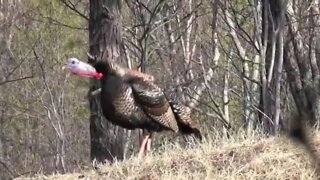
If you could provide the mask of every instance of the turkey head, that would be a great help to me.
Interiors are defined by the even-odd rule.
[[[151,75],[140,72],[140,71],[123,68],[120,66],[114,63],[102,61],[94,61],[93,66],[87,63],[81,61],[76,58],[69,58],[67,64],[62,68],[66,69],[71,72],[71,73],[80,77],[87,78],[92,78],[101,79],[104,77],[102,76],[111,75],[115,75],[122,78],[126,81],[136,80],[140,80],[153,82],[155,78]]]
[[[80,77],[87,78],[92,78],[101,79],[103,76],[103,74],[96,71],[96,68],[88,64],[81,61],[76,58],[70,58],[69,57],[68,62],[64,67],[63,65],[63,69],[65,69],[72,73],[72,74],[76,75]]]

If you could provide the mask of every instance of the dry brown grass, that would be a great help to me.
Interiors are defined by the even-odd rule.
[[[253,138],[229,139],[227,140],[223,139],[222,143],[202,143],[199,147],[192,149],[184,149],[177,146],[171,147],[161,153],[154,153],[142,159],[132,158],[123,162],[118,162],[112,165],[100,165],[98,170],[91,169],[83,170],[83,172],[70,174],[45,176],[40,174],[31,179],[62,179],[68,180],[75,179],[155,179],[175,180],[194,179],[274,179],[316,179],[314,168],[312,164],[309,160],[309,156],[299,147],[295,145],[286,138],[282,137],[262,138],[251,137]],[[316,134],[313,139],[315,147],[319,147],[320,135]],[[22,179],[29,179],[31,178],[19,178]]]

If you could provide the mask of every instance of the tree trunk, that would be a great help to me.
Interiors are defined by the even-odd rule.
[[[121,7],[120,0],[90,0],[89,34],[89,43],[90,53],[95,56],[100,60],[105,61],[122,61],[121,40],[121,22],[120,9]],[[120,127],[113,125],[104,118],[100,105],[100,97],[96,96],[89,99],[91,113],[90,118],[90,127],[91,149],[91,160],[94,160],[98,162],[103,162],[106,160],[112,163],[115,159],[122,160],[124,156],[127,131]],[[100,87],[98,80],[92,80],[92,85],[89,92],[93,91]]]
[[[288,35],[284,50],[284,57],[285,63],[284,63],[290,85],[290,89],[299,113],[307,117],[306,119],[310,121],[314,125],[318,124],[320,119],[320,108],[319,83],[319,54],[320,50],[319,45],[319,31],[317,27],[320,20],[316,14],[318,14],[318,4],[313,4],[311,0],[307,7],[310,7],[308,26],[310,26],[308,33],[303,32],[298,28],[294,22],[297,18],[293,12],[295,4],[290,4],[286,17],[288,28]],[[309,42],[306,45],[305,42]]]
[[[277,133],[274,131],[279,129],[280,117],[280,94],[281,84],[280,84],[282,68],[283,46],[281,33],[285,8],[286,7],[283,0],[264,0],[262,4],[262,24],[263,30],[262,37],[264,44],[262,45],[266,47],[265,61],[264,66],[261,70],[262,85],[260,103],[260,107],[263,113],[260,117],[264,128],[266,132],[272,134]]]

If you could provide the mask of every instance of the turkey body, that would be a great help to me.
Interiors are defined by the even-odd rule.
[[[103,114],[107,120],[116,125],[131,130],[138,129],[142,129],[148,132],[141,144],[139,154],[140,158],[146,151],[150,151],[151,147],[151,137],[152,133],[166,130],[170,130],[177,133],[188,134],[194,134],[200,141],[202,137],[197,125],[191,118],[191,109],[178,102],[173,101],[167,98],[162,89],[154,83],[154,79],[152,75],[145,74],[138,71],[123,68],[111,62],[105,61],[96,61],[96,58],[88,54],[89,59],[93,61],[94,67],[79,60],[75,58],[68,59],[68,64],[64,68],[81,77],[86,77],[99,79],[101,83],[100,101]]]
[[[103,74],[103,78],[101,80],[101,105],[103,113],[107,120],[118,126],[128,129],[143,129],[148,131],[149,133],[170,130],[177,133],[179,132],[183,134],[195,134],[195,136],[201,140],[201,134],[197,127],[197,125],[191,118],[191,109],[185,106],[180,103],[168,100],[168,99],[161,88],[153,82],[153,76],[132,70],[124,69],[111,63],[98,61],[94,66],[97,72]]]
[[[104,116],[110,121],[114,124],[122,127],[128,129],[133,130],[138,128],[141,129],[146,129],[152,132],[158,132],[164,130],[170,130],[170,128],[164,126],[154,120],[144,112],[143,108],[137,102],[137,98],[135,98],[134,90],[133,88],[138,85],[134,83],[145,83],[142,81],[126,81],[122,78],[111,74],[104,77],[101,81],[101,105]]]

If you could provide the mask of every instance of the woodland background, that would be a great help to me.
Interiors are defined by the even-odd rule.
[[[200,123],[202,132],[209,138],[233,134],[268,136],[277,134],[290,125],[290,114],[294,111],[304,115],[311,125],[318,130],[320,119],[320,99],[318,90],[320,77],[319,44],[319,0],[304,1],[300,0],[279,1],[275,0],[203,0],[199,1],[189,0],[153,0],[100,1],[101,10],[111,11],[107,4],[118,3],[121,17],[115,20],[121,28],[121,53],[124,57],[122,64],[131,68],[137,68],[155,76],[158,82],[170,95],[195,108],[194,118]],[[91,81],[72,76],[61,69],[68,57],[76,57],[86,62],[89,45],[89,35],[88,30],[90,2],[77,0],[54,0],[50,1],[36,0],[0,0],[0,162],[0,177],[8,177],[27,174],[77,171],[84,167],[91,165],[90,152],[90,110],[87,96]],[[124,145],[125,155],[124,159],[136,154],[138,144],[136,131],[126,132]],[[157,134],[157,141],[154,147],[161,147],[163,141],[175,142],[180,139],[168,133]]]

